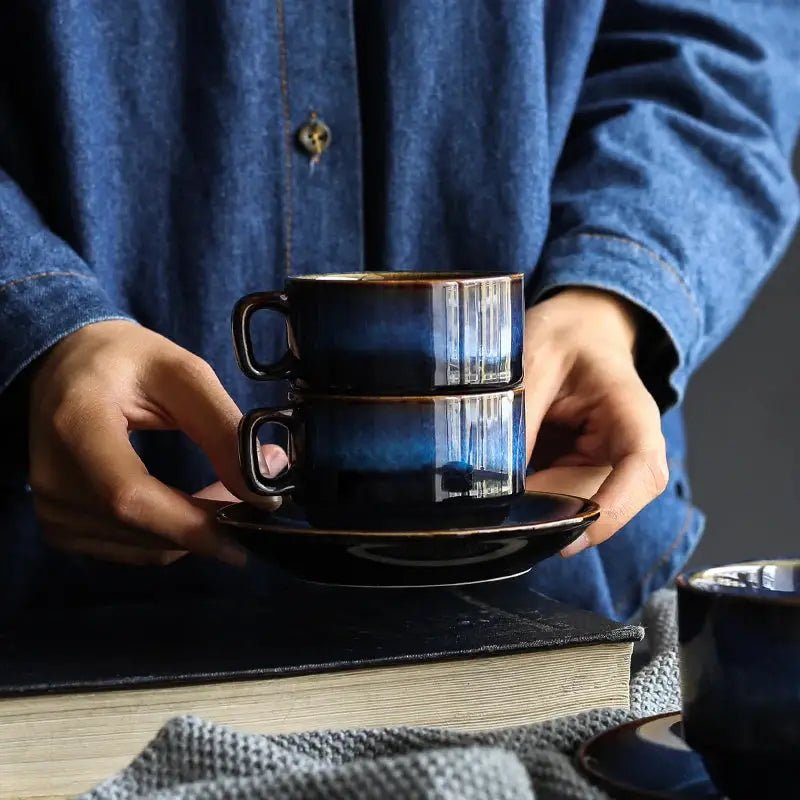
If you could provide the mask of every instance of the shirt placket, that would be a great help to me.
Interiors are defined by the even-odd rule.
[[[310,4],[296,0],[275,0],[278,31],[284,146],[284,268],[287,276],[320,272],[358,271],[362,269],[362,215],[361,140],[356,55],[351,3],[338,0]]]

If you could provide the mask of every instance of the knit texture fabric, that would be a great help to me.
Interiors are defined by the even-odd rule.
[[[171,719],[129,767],[83,796],[82,800],[302,800],[384,800],[388,797],[405,797],[417,800],[604,800],[607,796],[591,784],[574,768],[573,755],[581,743],[595,734],[629,719],[680,709],[680,696],[676,653],[677,637],[674,592],[663,590],[652,597],[642,616],[651,653],[648,662],[636,672],[631,681],[631,710],[601,709],[528,726],[474,733],[422,728],[328,731],[278,735],[245,734],[189,716]]]

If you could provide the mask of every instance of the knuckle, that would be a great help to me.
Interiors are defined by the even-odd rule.
[[[658,496],[666,490],[669,482],[669,470],[666,458],[665,449],[663,446],[650,451],[643,456],[644,465],[650,477],[651,488],[653,496]]]
[[[659,407],[655,399],[651,393],[645,386],[637,374],[639,400],[642,410],[650,417],[659,421],[659,427],[661,414]]]
[[[607,525],[611,532],[616,531],[626,523],[630,517],[631,513],[630,509],[627,503],[622,502],[603,510],[603,516]]]
[[[181,377],[190,384],[206,384],[210,382],[216,382],[218,379],[216,373],[210,364],[202,358],[193,354],[188,353],[179,359],[178,370]]]
[[[126,525],[135,525],[139,517],[141,505],[141,489],[137,484],[129,482],[123,482],[112,489],[109,495],[108,502],[112,513],[116,519]]]
[[[76,431],[83,429],[81,423],[88,418],[102,416],[106,403],[103,393],[96,386],[82,382],[78,382],[65,391],[56,404],[50,415],[50,426],[58,441],[67,442],[74,440],[76,436]]]
[[[655,471],[655,482],[657,493],[660,494],[665,491],[669,483],[669,469],[665,463],[663,466],[658,466]]]
[[[72,403],[62,401],[56,408],[53,413],[51,419],[51,426],[57,438],[62,441],[69,439],[72,432],[73,432],[77,416],[80,412],[78,407]]]

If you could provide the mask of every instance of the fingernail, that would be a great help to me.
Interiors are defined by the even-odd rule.
[[[266,457],[265,457],[263,449],[259,446],[257,449],[257,454],[258,464],[260,472],[264,475],[269,476],[270,472]]]
[[[232,566],[243,568],[247,562],[247,554],[242,548],[235,544],[226,542],[222,544],[218,552],[218,557],[224,562]]]
[[[574,556],[586,549],[592,544],[587,534],[584,531],[577,539],[561,550],[560,554],[562,557],[567,558]]]
[[[247,503],[262,509],[268,512],[273,512],[281,505],[282,501],[280,497],[270,496],[263,496],[255,495],[247,499]]]
[[[268,471],[267,473],[270,477],[274,477],[283,471],[286,464],[285,459],[282,453],[271,450],[266,457],[266,466]]]

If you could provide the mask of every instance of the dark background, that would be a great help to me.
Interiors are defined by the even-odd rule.
[[[800,554],[800,346],[800,238],[796,238],[783,260],[766,284],[738,328],[692,379],[687,395],[686,410],[689,441],[689,463],[694,501],[708,516],[706,533],[692,560],[696,564],[722,563],[740,558]],[[795,159],[795,172],[800,176],[800,150]]]

